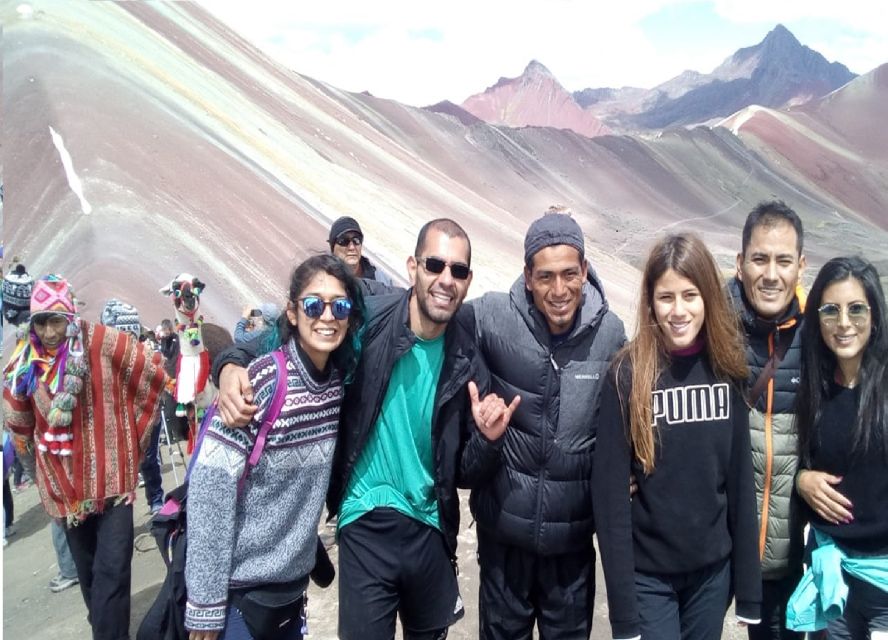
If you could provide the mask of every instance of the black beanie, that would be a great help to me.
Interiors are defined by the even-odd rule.
[[[566,245],[576,248],[582,261],[584,254],[584,236],[577,222],[569,215],[558,213],[547,213],[533,222],[526,233],[524,245],[525,252],[524,256],[525,264],[529,267],[532,263],[533,256],[543,248],[556,245]]]

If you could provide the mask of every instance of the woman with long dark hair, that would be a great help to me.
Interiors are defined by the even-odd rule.
[[[741,389],[748,373],[737,320],[729,305],[716,263],[700,239],[692,234],[669,235],[653,247],[643,273],[635,336],[616,356],[604,390],[594,464],[594,508],[614,639],[707,640],[720,637],[731,594],[735,594],[737,618],[743,623],[757,623],[760,615],[760,571],[756,543],[756,515],[747,409]],[[637,490],[630,502],[629,474],[637,479]]]
[[[219,636],[231,640],[266,637],[257,630],[281,613],[287,624],[272,637],[282,640],[302,639],[304,631],[304,594],[315,560],[317,529],[328,485],[336,442],[343,385],[350,379],[360,357],[360,341],[364,320],[364,305],[358,282],[340,259],[330,255],[317,255],[300,264],[291,274],[287,307],[273,330],[263,337],[274,350],[253,360],[247,369],[258,410],[248,428],[227,428],[217,415],[210,424],[193,468],[189,486],[186,626],[192,640],[213,640]],[[275,401],[281,361],[285,363],[286,396],[272,424],[257,464],[244,476],[245,466],[256,439],[262,440],[262,424]]]
[[[843,616],[829,624],[829,637],[842,639],[877,638],[876,632],[888,633],[888,511],[888,340],[886,303],[878,272],[872,264],[860,257],[838,257],[827,262],[819,272],[809,294],[805,314],[802,371],[797,412],[801,467],[831,474],[838,482],[833,488],[850,500],[852,517],[840,520],[825,503],[816,501],[809,518],[819,547],[834,544],[843,557],[841,576],[849,588]]]

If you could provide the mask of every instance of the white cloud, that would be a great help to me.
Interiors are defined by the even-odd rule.
[[[354,0],[292,5],[268,0],[202,0],[202,4],[238,31],[299,72],[350,91],[368,90],[375,95],[421,106],[446,99],[457,102],[495,82],[501,76],[517,76],[531,59],[542,61],[569,90],[605,86],[653,86],[690,67],[706,73],[734,51],[729,47],[708,53],[656,50],[643,33],[639,21],[671,5],[688,4],[690,0],[647,0],[598,4],[583,0],[537,0],[519,3],[496,0],[452,0],[446,4],[396,0],[371,3]],[[715,0],[715,10],[727,20],[741,24],[751,22],[770,24],[822,17],[862,34],[853,38],[823,38],[818,42],[804,42],[833,60],[838,59],[860,72],[884,62],[876,56],[888,56],[887,21],[877,20],[869,3],[855,0],[841,3],[759,0]]]

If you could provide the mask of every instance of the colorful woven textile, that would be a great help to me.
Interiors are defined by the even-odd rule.
[[[153,425],[157,422],[161,396],[166,379],[159,354],[150,352],[132,336],[101,325],[80,321],[85,370],[83,389],[78,393],[76,405],[72,411],[72,455],[60,456],[36,450],[37,483],[44,507],[50,516],[82,519],[91,513],[100,512],[110,503],[135,491],[139,466]],[[53,396],[45,382],[38,380],[36,389],[31,396],[18,395],[9,387],[4,388],[4,405],[7,428],[13,432],[18,451],[32,451],[50,429],[48,418]]]

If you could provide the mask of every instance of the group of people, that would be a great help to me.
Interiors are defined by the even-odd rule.
[[[363,234],[353,218],[337,219],[329,236],[331,252],[304,260],[291,274],[285,308],[258,338],[237,344],[216,358],[212,373],[219,386],[218,410],[195,453],[189,486],[186,625],[192,640],[260,638],[267,619],[282,620],[273,637],[290,640],[307,634],[305,589],[317,556],[317,529],[324,505],[337,526],[340,638],[392,639],[398,617],[406,639],[441,639],[465,613],[457,579],[458,488],[468,489],[478,536],[480,637],[541,639],[588,638],[592,627],[597,533],[614,638],[713,639],[720,637],[730,601],[752,640],[798,638],[807,607],[830,638],[877,638],[888,631],[888,341],[884,293],[874,266],[859,256],[835,258],[821,268],[806,299],[800,282],[805,266],[802,222],[791,208],[777,201],[759,204],[746,219],[734,277],[727,284],[703,240],[691,233],[668,235],[654,244],[643,269],[634,338],[627,341],[622,321],[610,309],[600,280],[585,256],[585,235],[570,214],[557,207],[533,222],[524,237],[524,269],[510,289],[465,301],[472,279],[470,238],[457,222],[442,217],[424,225],[406,265],[410,288],[392,287],[361,254]],[[157,408],[129,402],[130,420],[101,413],[69,378],[114,376],[114,337],[76,320],[57,282],[38,281],[53,294],[32,299],[32,329],[7,368],[7,422],[23,452],[35,453],[46,507],[65,517],[95,637],[123,637],[103,631],[112,597],[91,586],[93,563],[120,550],[103,533],[132,525],[126,499],[135,467],[119,458],[116,469],[86,476],[46,445],[83,432],[86,443],[116,432],[140,452]],[[145,358],[136,369],[143,399],[165,380],[157,360]],[[811,524],[807,547],[801,529]]]

